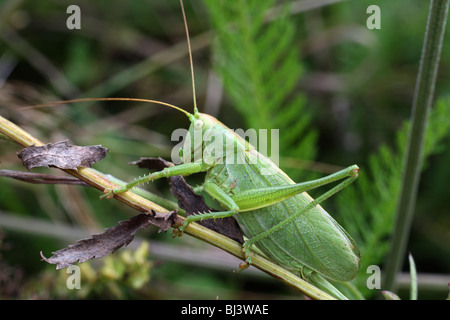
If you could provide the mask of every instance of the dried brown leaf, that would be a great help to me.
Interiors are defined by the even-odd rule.
[[[177,215],[173,212],[167,213],[159,213],[153,212],[152,215],[143,213],[133,217],[128,220],[119,222],[118,225],[108,229],[103,233],[91,236],[91,238],[79,240],[76,244],[70,245],[66,248],[53,252],[53,256],[47,258],[41,253],[42,259],[49,263],[57,265],[55,269],[60,269],[65,268],[77,262],[82,263],[94,258],[99,258],[114,252],[120,248],[129,244],[134,238],[136,232],[147,227],[152,224],[157,225],[160,229],[166,231],[172,226]]]
[[[77,169],[77,167],[91,167],[93,163],[98,162],[106,156],[108,149],[100,146],[77,146],[68,144],[67,140],[66,140],[43,145],[45,146],[31,146],[24,149],[18,153],[18,157],[22,160],[24,166],[29,170],[35,167],[56,167],[62,169]]]

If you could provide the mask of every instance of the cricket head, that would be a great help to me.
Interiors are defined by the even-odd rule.
[[[207,135],[210,135],[215,126],[219,121],[213,117],[203,113],[200,113],[196,110],[194,110],[194,114],[190,114],[189,117],[191,123],[185,138],[184,143],[181,154],[183,163],[198,162],[204,162],[205,160],[203,155],[208,143]]]
[[[240,138],[230,129],[214,117],[204,113],[200,113],[195,110],[193,114],[188,116],[191,122],[189,129],[186,135],[183,147],[180,156],[182,157],[183,163],[196,162],[201,162],[209,164],[215,164],[222,163],[225,159],[227,155],[233,155],[236,151],[236,146],[240,146],[239,140]]]

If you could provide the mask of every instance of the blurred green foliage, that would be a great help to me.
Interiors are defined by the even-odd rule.
[[[366,9],[373,1],[340,1],[311,10],[301,11],[303,1],[253,1],[214,2],[185,1],[193,51],[199,110],[212,114],[231,128],[280,128],[280,166],[297,180],[326,174],[353,163],[360,165],[363,180],[325,206],[362,246],[363,267],[370,264],[363,253],[369,243],[370,256],[382,267],[389,234],[389,209],[395,204],[395,192],[390,189],[400,174],[403,129],[409,117],[429,4],[421,0],[399,1],[377,0],[382,12],[381,30],[368,30]],[[24,111],[19,107],[70,98],[115,96],[157,99],[192,110],[192,94],[186,41],[179,2],[175,0],[109,1],[4,0],[0,4],[0,113],[46,142],[67,139],[79,145],[100,144],[110,149],[109,155],[94,168],[127,181],[143,172],[126,164],[143,156],[159,156],[169,159],[174,142],[169,139],[173,130],[187,127],[188,122],[182,114],[156,106],[134,103],[85,103]],[[81,266],[86,277],[83,292],[67,292],[65,284],[68,275],[40,261],[39,251],[51,252],[69,244],[72,239],[41,236],[46,232],[7,228],[0,215],[0,298],[166,298],[299,298],[298,294],[275,280],[209,269],[205,261],[198,260],[198,266],[178,264],[153,257],[151,244],[149,257],[142,253],[128,253],[124,248],[117,254]],[[85,228],[97,232],[135,214],[132,210],[113,201],[98,201],[99,192],[81,187],[34,185],[0,178],[0,213],[27,219],[30,226],[39,227],[31,218]],[[450,152],[447,130],[434,135],[438,142],[429,153],[422,178],[409,249],[413,255],[419,273],[450,274],[448,192]],[[436,100],[448,94],[450,50],[447,32],[436,91]],[[0,148],[1,169],[23,170],[16,156],[17,146],[2,140]],[[192,246],[207,250],[207,246],[186,237],[174,239],[150,229],[141,234],[148,239]],[[68,30],[66,7],[71,4],[80,5],[82,30]],[[448,101],[440,99],[441,113],[432,124],[437,127],[448,128]],[[265,11],[280,3],[283,19],[263,24]],[[147,186],[153,192],[171,199],[165,180]],[[441,299],[446,296],[447,282],[442,291],[422,292],[419,281],[419,298],[429,297]],[[361,277],[355,283],[363,289],[365,270],[361,270]],[[194,185],[201,182],[201,177],[188,179]],[[58,172],[50,169],[36,169],[35,172]],[[236,22],[235,30],[229,30],[231,20]],[[222,11],[216,4],[229,6]]]

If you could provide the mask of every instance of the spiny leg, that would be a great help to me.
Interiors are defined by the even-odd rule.
[[[187,163],[183,164],[165,168],[163,170],[159,171],[137,178],[131,182],[120,188],[116,189],[110,189],[108,188],[104,190],[105,194],[100,197],[101,199],[106,197],[108,199],[112,198],[116,194],[126,192],[139,185],[165,177],[169,177],[179,175],[187,175],[199,172],[207,171],[209,165],[205,163]]]
[[[234,215],[238,212],[237,211],[231,210],[228,211],[214,212],[201,213],[193,215],[188,216],[185,220],[183,224],[179,229],[180,233],[183,233],[185,228],[192,222],[208,219],[224,218],[229,217]]]
[[[304,214],[313,208],[332,196],[340,191],[352,183],[357,177],[357,172],[355,172],[354,175],[349,177],[310,203],[295,214],[286,219],[274,226],[258,235],[246,241],[243,246],[243,250],[246,258],[246,263],[251,264],[251,257],[250,255],[251,251],[250,249],[252,245],[263,239],[293,222],[296,218],[302,214]]]
[[[196,215],[192,215],[186,218],[183,224],[179,229],[182,234],[183,231],[189,223],[201,220],[210,219],[222,218],[229,217],[239,212],[239,208],[232,198],[223,190],[215,184],[210,182],[205,182],[203,185],[203,189],[215,199],[219,201],[227,211],[214,212],[202,213]]]
[[[356,165],[354,165],[337,172],[321,178],[296,184],[276,186],[254,189],[245,190],[231,196],[234,201],[239,207],[241,211],[247,211],[262,208],[285,200],[297,194],[341,180],[345,178],[357,176],[359,169]]]

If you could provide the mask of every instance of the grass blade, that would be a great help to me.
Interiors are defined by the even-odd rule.
[[[416,85],[415,94],[413,102],[411,126],[408,138],[407,150],[405,159],[401,190],[396,215],[396,221],[394,227],[391,247],[386,268],[386,276],[384,280],[384,289],[392,291],[395,289],[395,284],[396,276],[403,263],[404,255],[408,239],[416,201],[418,185],[420,178],[420,172],[422,165],[423,153],[426,129],[428,124],[429,113],[433,102],[434,91],[441,50],[448,11],[449,0],[432,0],[431,2],[421,59]]]

